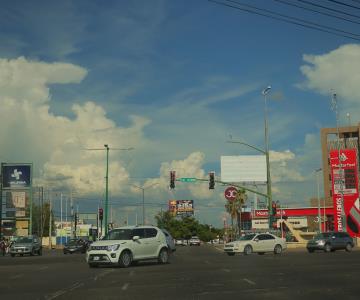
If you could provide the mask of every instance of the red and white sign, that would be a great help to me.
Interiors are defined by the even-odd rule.
[[[238,190],[234,187],[228,187],[224,192],[224,194],[225,198],[229,201],[233,201],[237,198],[236,197]]]
[[[332,191],[334,207],[334,223],[336,231],[343,231],[344,226],[351,236],[360,236],[360,217],[359,202],[358,179],[357,153],[356,149],[345,149],[343,150],[334,150],[330,152],[330,161],[332,184]],[[343,225],[342,212],[345,214],[346,220],[346,224]],[[340,157],[340,163],[338,162]]]

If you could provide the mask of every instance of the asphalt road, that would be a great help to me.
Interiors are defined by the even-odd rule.
[[[172,257],[169,264],[163,265],[147,262],[125,269],[114,267],[90,269],[85,262],[83,254],[64,255],[59,251],[44,251],[43,257],[0,257],[0,299],[26,299],[157,299],[288,299],[360,299],[360,250],[349,253],[339,251],[332,253],[317,253],[309,254],[304,251],[290,250],[278,257],[272,254],[229,257],[211,245],[203,245],[199,247],[180,247]]]

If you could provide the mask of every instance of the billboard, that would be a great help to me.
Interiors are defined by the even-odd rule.
[[[30,199],[29,191],[21,191],[23,190],[12,191],[4,190],[2,193],[2,207],[1,211],[2,215],[2,219],[7,219],[28,218],[29,216],[29,207]]]
[[[267,183],[266,155],[243,155],[241,156],[221,156],[221,181],[225,182],[238,183]]]
[[[2,164],[2,183],[3,189],[25,188],[29,188],[31,185],[31,164]]]
[[[360,236],[360,210],[358,184],[358,170],[357,153],[356,149],[345,149],[340,151],[336,150],[330,151],[330,162],[332,185],[332,192],[334,207],[334,223],[335,231],[343,231],[344,228],[352,236]],[[347,223],[343,224],[342,215],[342,211],[343,207]],[[340,159],[340,165],[339,162],[339,157]],[[342,197],[343,199],[343,205],[342,202]]]
[[[194,201],[192,200],[170,200],[169,203],[169,212],[174,216],[193,216],[194,214]]]

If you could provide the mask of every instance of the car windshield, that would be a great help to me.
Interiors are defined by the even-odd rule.
[[[71,240],[66,244],[69,246],[73,246],[78,244],[80,242],[76,240]]]
[[[249,234],[244,236],[243,236],[237,239],[237,240],[242,241],[246,241],[251,240],[257,235],[255,234]]]
[[[14,242],[17,243],[32,243],[32,238],[26,237],[20,237]]]
[[[330,237],[330,234],[328,233],[321,233],[316,235],[315,235],[314,239],[322,239]]]
[[[130,229],[115,229],[111,231],[102,239],[105,240],[130,240],[132,237],[132,230]]]

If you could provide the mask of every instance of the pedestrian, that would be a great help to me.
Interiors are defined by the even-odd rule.
[[[4,238],[0,241],[0,254],[2,254],[2,256],[5,256],[6,252],[6,244]]]

